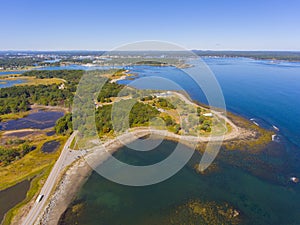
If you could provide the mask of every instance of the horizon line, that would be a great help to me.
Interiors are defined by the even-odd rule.
[[[12,49],[2,50],[0,49],[0,52],[93,52],[91,51],[98,52],[110,52],[108,51],[115,52],[137,52],[141,51],[158,52],[178,51],[176,52],[185,51],[194,51],[213,52],[226,52],[224,51],[231,52],[299,52],[300,54],[300,50],[265,50],[267,49],[260,50],[262,49],[256,50],[251,50],[243,49],[245,50],[227,49],[220,50],[206,49],[207,50],[201,49],[197,49],[177,50],[129,50],[107,50],[87,49],[72,49],[66,50],[68,49],[56,50],[43,49],[35,50],[29,49],[25,50],[23,49],[13,50]]]

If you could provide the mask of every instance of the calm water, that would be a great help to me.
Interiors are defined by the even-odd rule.
[[[0,191],[0,224],[6,212],[13,207],[26,198],[26,194],[29,189],[30,185],[30,181],[26,180],[23,181],[19,183],[14,186],[2,191]]]
[[[54,131],[50,131],[46,133],[47,136],[51,136],[55,135],[56,132],[53,130]]]
[[[300,106],[300,63],[290,63],[284,62],[275,64],[268,61],[262,61],[243,58],[206,58],[204,60],[216,76],[224,95],[227,109],[232,112],[242,115],[247,118],[254,118],[262,122],[264,126],[269,127],[273,125],[277,126],[282,131],[279,133],[300,146],[300,119]],[[172,80],[178,84],[195,100],[206,103],[206,99],[201,90],[184,72],[173,67],[135,66],[131,72],[138,73],[138,77],[155,76],[166,78]],[[164,89],[169,87],[160,82],[160,84],[148,82],[135,86],[139,88]],[[119,81],[123,84],[130,84],[130,80]],[[196,69],[194,68],[188,68],[187,71]]]
[[[46,153],[50,153],[56,151],[60,145],[60,142],[58,141],[51,141],[47,142],[43,145],[41,151],[42,149],[42,152]]]
[[[10,75],[15,74],[20,74],[26,71],[10,71],[2,72],[4,71],[0,72],[0,76]]]
[[[24,83],[24,80],[1,80],[0,78],[0,88],[4,88],[13,86],[15,85]]]
[[[199,161],[200,157],[198,153],[195,153],[191,161],[181,171],[171,178],[161,183],[145,187],[132,187],[124,186],[108,181],[94,172],[82,188],[73,204],[72,209],[67,210],[60,224],[76,224],[93,225],[108,224],[112,225],[117,224],[134,224],[138,225],[147,224],[170,224],[171,217],[176,215],[176,209],[185,204],[190,200],[199,200],[205,202],[209,202],[214,201],[220,204],[227,202],[239,210],[242,217],[243,224],[279,224],[299,224],[300,218],[300,211],[299,207],[300,195],[300,189],[294,184],[279,185],[268,182],[254,176],[246,172],[238,166],[234,166],[226,159],[228,156],[225,152],[220,154],[216,161],[219,167],[217,171],[206,175],[198,175],[192,167]],[[124,147],[114,155],[118,159],[134,165],[147,165],[160,161],[170,154],[176,145],[176,143],[169,141],[165,141],[162,145],[154,150],[146,153],[134,151]],[[177,218],[183,224],[188,218],[182,215]],[[243,160],[244,156],[235,156],[235,160]],[[257,169],[259,169],[259,165],[253,165]]]
[[[219,82],[224,93],[227,109],[248,118],[254,118],[260,125],[271,129],[272,125],[279,127],[280,143],[271,143],[261,154],[250,154],[240,151],[222,151],[217,160],[218,170],[210,174],[202,175],[195,173],[192,162],[170,179],[157,185],[136,188],[118,185],[108,181],[94,173],[83,187],[73,203],[73,207],[66,211],[61,224],[106,224],[168,224],[177,207],[185,204],[188,200],[193,199],[204,201],[227,202],[240,211],[243,224],[300,224],[300,185],[288,181],[290,176],[300,177],[299,151],[300,147],[300,97],[300,63],[281,63],[275,64],[268,61],[262,61],[240,58],[220,58],[218,59],[205,59]],[[201,91],[180,71],[172,67],[135,66],[132,71],[138,73],[138,77],[149,76],[158,76],[170,79],[181,85],[190,95],[194,99],[203,102],[207,101]],[[124,161],[141,164],[161,160],[176,144],[172,142],[166,142],[153,153],[135,152],[123,148],[114,155]],[[149,83],[137,86],[138,88],[165,89],[162,84]],[[129,80],[119,82],[129,84]],[[182,224],[186,218],[182,217]],[[80,205],[84,207],[74,207]]]
[[[14,130],[30,128],[35,129],[46,129],[54,126],[57,120],[65,114],[63,112],[55,111],[40,111],[38,112],[29,114],[29,115],[23,118],[15,120],[11,120],[6,122],[0,122],[0,131],[3,130]]]

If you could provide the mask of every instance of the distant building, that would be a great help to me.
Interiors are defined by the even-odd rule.
[[[58,88],[61,90],[64,90],[65,88],[65,86],[63,82]]]
[[[154,94],[155,96],[159,98],[162,97],[171,97],[173,95],[172,92],[168,91],[166,92],[158,93]]]
[[[203,116],[208,117],[213,117],[213,114],[211,113],[204,113]]]

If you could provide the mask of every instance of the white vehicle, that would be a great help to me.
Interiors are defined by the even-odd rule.
[[[37,197],[36,202],[37,203],[39,203],[42,199],[42,198],[45,196],[41,194]]]

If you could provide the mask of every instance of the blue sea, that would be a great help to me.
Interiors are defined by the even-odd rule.
[[[239,211],[240,224],[277,225],[300,225],[300,184],[295,184],[288,179],[292,176],[300,177],[300,63],[288,62],[276,62],[265,60],[256,60],[245,58],[204,58],[203,60],[214,74],[224,94],[227,110],[244,117],[267,129],[275,130],[273,126],[278,127],[279,142],[273,142],[260,153],[250,153],[240,149],[236,151],[230,151],[222,150],[215,161],[218,167],[217,171],[204,175],[200,175],[195,172],[193,163],[199,162],[199,153],[195,154],[190,162],[173,177],[161,183],[145,187],[130,187],[117,184],[107,180],[94,172],[80,190],[76,198],[61,217],[60,224],[83,224],[87,225],[110,224],[207,224],[204,220],[189,211],[188,203],[192,201],[209,202],[216,204],[229,204]],[[208,103],[202,91],[185,73],[196,69],[198,62],[192,61],[195,66],[182,71],[174,67],[135,66],[131,68],[131,73],[135,74],[135,79],[154,76],[168,79],[175,82],[195,100]],[[153,151],[146,152],[139,152],[123,147],[113,155],[120,160],[135,165],[147,164],[154,161],[161,161],[176,146],[175,142],[165,141]],[[129,79],[118,82],[144,89],[176,89],[167,85],[163,82],[149,82],[137,83]]]
[[[276,62],[264,60],[256,60],[245,58],[204,58],[203,60],[209,67],[215,76],[221,87],[225,100],[227,110],[234,113],[241,115],[249,119],[254,119],[263,127],[270,128],[274,125],[280,129],[280,134],[284,136],[294,143],[300,146],[300,63],[294,62]],[[157,76],[172,80],[182,87],[188,93],[192,99],[204,103],[208,103],[201,89],[187,76],[185,72],[174,67],[135,66],[130,72],[136,73],[138,77],[142,77]],[[133,86],[140,88],[158,89],[165,89],[164,85],[149,82]],[[125,80],[118,82],[122,84],[130,84],[131,80]],[[195,70],[195,68],[189,68],[184,71]]]
[[[173,177],[159,184],[143,187],[129,187],[113,183],[95,173],[91,175],[61,219],[60,224],[82,224],[86,225],[111,224],[193,224],[186,221],[192,216],[178,213],[178,209],[184,207],[189,201],[214,202],[218,204],[228,203],[240,212],[241,224],[292,225],[300,225],[300,183],[293,183],[288,179],[292,176],[300,177],[300,63],[264,60],[257,60],[246,58],[203,58],[219,83],[224,96],[227,110],[255,122],[266,129],[274,130],[273,125],[278,128],[279,143],[273,143],[261,153],[257,154],[248,153],[240,149],[236,151],[221,151],[216,161],[219,170],[205,176],[197,174],[191,162]],[[152,82],[129,84],[143,77],[162,77],[173,81],[189,94],[192,99],[207,104],[207,100],[201,89],[184,73],[196,70],[199,62],[191,61],[194,66],[183,70],[172,67],[134,66],[130,67],[131,73],[135,74],[136,80],[123,80],[118,83],[131,85],[138,88],[157,89],[176,89],[162,83]],[[140,165],[155,161],[160,161],[177,143],[166,141],[155,150],[148,153],[134,151],[124,147],[113,155],[122,161]],[[94,69],[72,66],[52,69]],[[198,220],[195,224],[204,224]]]

